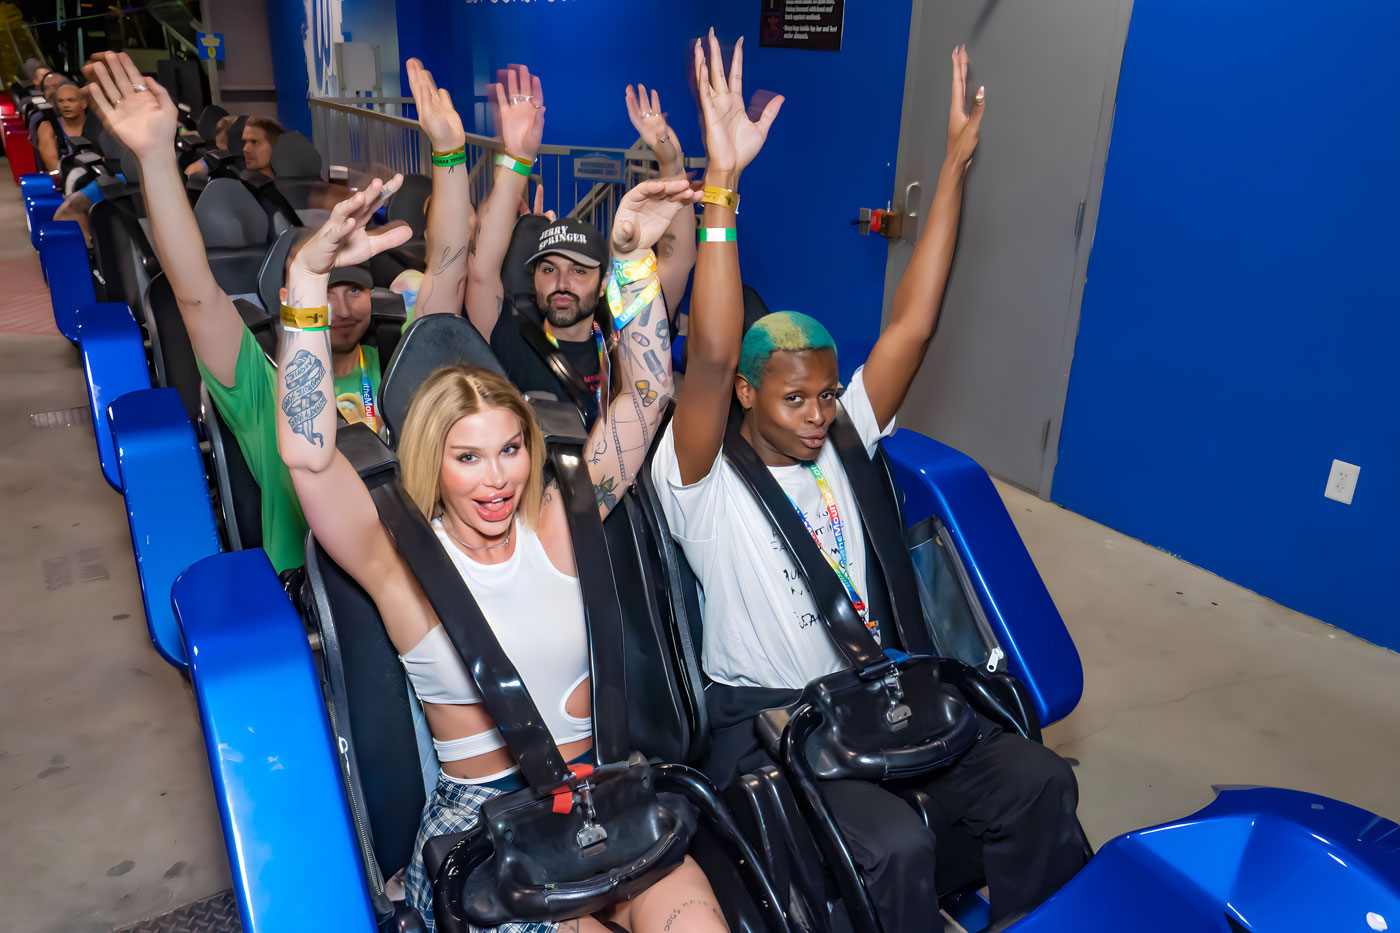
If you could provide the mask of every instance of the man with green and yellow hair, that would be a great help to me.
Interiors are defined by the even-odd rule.
[[[653,478],[666,518],[705,591],[702,664],[712,682],[704,692],[714,736],[705,769],[721,786],[764,762],[752,719],[760,710],[792,704],[810,682],[846,668],[802,574],[721,447],[734,398],[742,409],[741,434],[785,491],[869,627],[878,633],[880,621],[859,596],[867,591],[867,559],[862,523],[841,461],[825,440],[840,407],[849,417],[869,456],[894,428],[894,418],[922,362],[935,330],[956,240],[964,177],[976,145],[984,106],[982,90],[966,108],[967,53],[955,49],[947,151],[927,221],[893,303],[890,322],[845,388],[839,383],[836,347],[827,329],[812,317],[791,311],[765,315],[743,333],[742,292],[735,228],[738,176],[761,147],[781,99],[776,97],[755,123],[746,116],[740,84],[742,49],[737,47],[727,82],[714,36],[710,37],[713,76],[697,46],[696,69],[708,151],[705,203],[692,298],[686,378],[652,464]],[[1077,787],[1068,763],[1043,746],[985,722],[977,740],[953,766],[919,778],[919,788],[936,800],[951,822],[980,839],[995,929],[1032,909],[1082,868],[1087,854],[1076,816]],[[862,875],[884,930],[934,929],[940,917],[933,869],[938,842],[914,811],[891,790],[867,780],[823,781],[822,794]]]

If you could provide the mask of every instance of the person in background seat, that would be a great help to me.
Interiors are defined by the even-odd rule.
[[[540,79],[523,66],[510,66],[492,89],[503,152],[497,156],[493,187],[481,209],[479,230],[466,267],[455,263],[458,245],[466,239],[461,231],[440,247],[432,242],[433,231],[444,226],[444,217],[468,199],[468,175],[435,170],[429,217],[429,265],[418,295],[416,315],[466,312],[469,319],[490,344],[514,385],[527,392],[546,392],[567,401],[570,397],[551,368],[522,336],[513,315],[503,313],[506,295],[501,273],[542,138],[545,110]],[[529,261],[537,319],[543,322],[546,338],[566,358],[587,389],[580,409],[589,427],[613,397],[630,389],[615,380],[608,386],[606,370],[619,368],[616,334],[611,330],[606,293],[606,239],[592,224],[566,217],[555,221],[543,230]],[[656,247],[662,293],[672,318],[683,296],[695,256],[694,211],[680,211]],[[654,91],[647,100],[629,86],[625,94],[634,124],[653,151],[663,178],[684,177],[683,156]],[[438,153],[465,135],[434,129],[440,125],[458,128],[462,125],[444,91],[439,93],[424,118],[426,97],[414,88],[421,122]],[[651,389],[670,391],[653,378]]]
[[[58,116],[57,125],[64,137],[82,137],[95,144],[101,127],[97,118],[88,112],[88,104],[85,96],[77,84],[66,78],[48,82],[55,112]],[[36,135],[44,171],[52,172],[58,169],[63,153],[63,142],[55,128],[55,122],[43,121],[36,127]],[[64,183],[60,178],[58,185],[62,190]]]
[[[87,68],[90,93],[111,135],[140,161],[143,194],[156,252],[173,291],[206,387],[215,406],[230,428],[262,493],[261,518],[264,548],[278,574],[304,565],[304,541],[307,527],[289,477],[277,451],[275,371],[228,295],[217,284],[206,257],[203,240],[184,188],[173,145],[178,111],[165,89],[151,79],[141,79],[128,55],[107,52]],[[329,334],[336,409],[350,420],[363,420],[378,431],[383,427],[377,413],[380,371],[377,349],[360,344],[370,324],[370,278],[365,268],[338,269],[327,296],[336,322]],[[404,243],[412,232],[400,225],[380,234],[386,248]],[[374,182],[375,197],[395,191],[400,181]]]
[[[215,149],[225,150],[229,148],[228,132],[238,117],[232,114],[227,114],[217,120],[214,137],[212,144]],[[208,173],[208,166],[202,157],[189,164],[184,171],[186,176],[191,176]]]
[[[947,148],[930,215],[894,300],[889,324],[847,387],[839,384],[835,344],[822,324],[805,315],[785,311],[760,318],[742,339],[742,297],[734,219],[740,173],[761,147],[782,99],[770,103],[756,124],[745,113],[741,87],[742,47],[736,48],[728,82],[712,30],[709,41],[712,73],[698,44],[695,61],[709,160],[705,183],[722,191],[705,205],[692,308],[686,380],[651,467],[663,510],[705,592],[703,664],[712,682],[705,695],[716,732],[706,770],[722,786],[766,761],[751,720],[760,710],[791,704],[809,682],[846,667],[821,620],[803,577],[721,449],[734,395],[743,411],[742,434],[781,485],[860,608],[867,577],[863,530],[843,467],[825,437],[839,406],[850,416],[869,455],[894,428],[894,419],[933,337],[955,244],[965,172],[975,150],[985,100],[979,88],[970,114],[966,108],[967,53],[955,50]],[[1032,909],[1078,871],[1086,857],[1077,817],[1077,786],[1069,765],[1051,750],[985,722],[977,741],[956,764],[917,781],[961,827],[981,840],[993,920],[1002,924]],[[938,923],[933,834],[909,805],[881,785],[857,780],[823,781],[822,792],[867,884],[885,931],[926,930]]]
[[[285,131],[277,121],[261,117],[251,117],[245,122],[241,142],[246,168],[250,171],[259,172],[271,178],[276,176],[271,164],[273,148]]]
[[[588,634],[574,551],[560,490],[544,483],[545,444],[529,404],[503,377],[480,367],[449,367],[432,374],[414,395],[398,445],[405,489],[428,520],[529,689],[565,759],[576,760],[592,750]],[[332,351],[316,315],[337,262],[365,262],[380,246],[362,230],[374,206],[361,192],[334,208],[330,220],[300,253],[289,271],[284,319],[291,318],[280,349],[278,443],[312,531],[329,556],[370,594],[424,709],[442,768],[425,808],[407,877],[407,899],[434,931],[432,889],[421,851],[428,837],[469,829],[485,800],[524,786],[516,761],[482,704],[482,695],[385,528],[362,480],[336,445],[337,422],[328,404]],[[610,274],[618,284],[628,317],[615,322],[620,332],[667,338],[651,247],[679,210],[694,204],[695,194],[684,180],[644,182],[621,199],[614,223]],[[582,917],[560,924],[510,923],[497,928],[505,933],[618,929],[641,933],[725,931],[726,926],[704,872],[689,859],[641,894],[608,910],[605,918]],[[613,402],[613,411],[592,431],[590,471],[600,512],[607,515],[640,469],[665,401],[643,400],[636,389]],[[627,384],[635,386],[650,373],[641,346],[628,340],[621,355]]]

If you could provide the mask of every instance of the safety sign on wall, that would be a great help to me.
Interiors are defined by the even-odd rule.
[[[201,33],[196,33],[196,45],[200,59],[205,60],[223,61],[225,57],[224,37],[222,33]]]
[[[761,46],[840,51],[845,0],[761,0],[761,14],[759,35]]]

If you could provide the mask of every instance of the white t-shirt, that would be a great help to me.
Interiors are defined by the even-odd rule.
[[[813,679],[846,666],[817,613],[801,574],[748,489],[721,452],[707,476],[692,485],[683,486],[674,445],[674,422],[663,436],[652,463],[652,474],[668,523],[704,589],[703,666],[710,679],[730,685],[801,689]],[[852,582],[865,594],[866,564],[863,530],[848,479],[830,442],[825,444],[816,461],[832,489],[842,526]],[[768,467],[783,488],[802,511],[823,548],[840,562],[831,523],[819,486],[807,466]],[[880,439],[894,431],[894,418],[883,428],[878,425],[864,386],[862,370],[857,370],[840,401],[870,455]]]

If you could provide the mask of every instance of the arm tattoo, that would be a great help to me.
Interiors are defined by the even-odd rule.
[[[299,349],[286,367],[285,382],[288,390],[280,405],[292,430],[318,446],[324,446],[324,437],[313,430],[313,419],[324,410],[327,404],[326,396],[318,388],[327,371],[319,358],[306,349]]]
[[[559,488],[557,480],[551,480],[549,484],[545,487],[544,493],[542,499],[542,506],[547,505],[552,502],[555,493]]]
[[[465,247],[459,248],[455,254],[451,254],[451,247],[444,247],[442,255],[438,267],[434,272],[435,275],[440,275],[462,258],[466,251]]]
[[[691,898],[681,903],[670,912],[663,927],[663,933],[673,930],[673,924],[683,915],[693,908],[707,908],[723,922],[724,916],[709,898]],[[682,927],[675,927],[677,931]]]
[[[617,497],[616,493],[617,481],[615,477],[609,475],[604,477],[594,485],[595,496],[600,506],[609,510],[615,508],[617,504]]]
[[[656,251],[659,258],[669,258],[673,255],[675,250],[676,234],[668,232],[663,234],[656,246]]]

